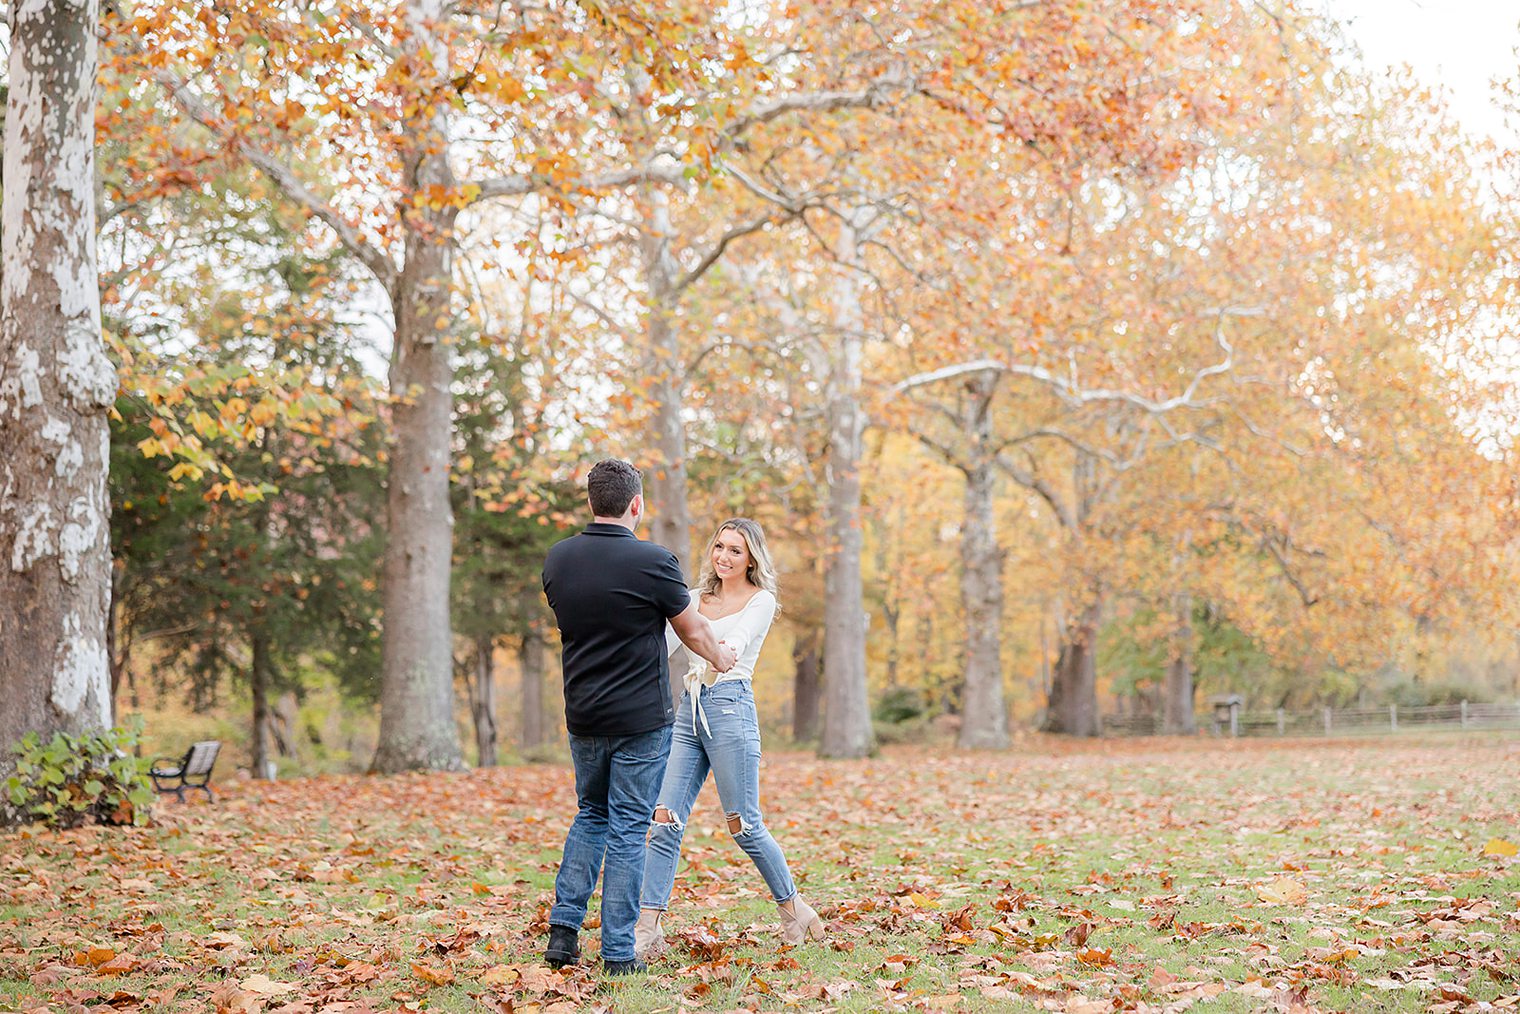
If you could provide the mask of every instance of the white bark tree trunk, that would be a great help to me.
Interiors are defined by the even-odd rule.
[[[392,293],[396,327],[390,372],[393,443],[388,473],[388,519],[382,593],[383,609],[381,723],[373,769],[382,773],[416,769],[458,770],[464,764],[455,720],[450,611],[450,578],[453,518],[449,495],[453,364],[449,325],[455,209],[412,208],[407,213],[405,264]],[[405,184],[408,192],[455,183],[448,159],[449,126],[444,104],[406,127],[412,131]],[[414,0],[408,6],[408,51],[434,53],[433,71],[443,80],[447,72],[447,54],[429,27],[441,17],[441,0]]]
[[[1063,630],[1043,731],[1089,737],[1101,736],[1102,732],[1096,693],[1096,644],[1103,606],[1101,598],[1084,608],[1074,625]]]
[[[1192,622],[1193,599],[1190,593],[1182,591],[1175,594],[1174,605],[1177,625],[1173,637],[1173,654],[1166,673],[1163,696],[1163,732],[1190,735],[1197,731],[1194,710],[1193,631]]]
[[[827,389],[828,457],[828,497],[826,506],[827,562],[825,585],[824,714],[819,754],[826,757],[860,758],[870,752],[874,744],[869,705],[865,659],[866,630],[861,569],[862,546],[860,462],[863,454],[864,415],[860,403],[864,338],[859,245],[868,210],[856,209],[841,229],[837,251],[841,267],[834,289],[834,330],[837,337]]]
[[[95,246],[94,144],[98,6],[95,0],[14,0],[10,5],[9,91],[6,106],[0,258],[0,582],[0,770],[10,766],[10,746],[27,732],[84,731],[109,725],[111,717],[107,631],[110,590],[107,412],[116,395],[117,378],[102,341]]]
[[[1059,654],[1052,681],[1043,731],[1093,737],[1103,735],[1096,691],[1096,660],[1097,638],[1105,604],[1103,589],[1096,588],[1090,601],[1075,619],[1060,628]],[[1072,499],[1068,515],[1063,521],[1069,538],[1081,539],[1097,495],[1098,463],[1091,455],[1078,454],[1073,466]]]
[[[810,628],[797,632],[792,654],[794,667],[793,739],[800,743],[818,737],[821,687],[820,631]]]
[[[679,333],[672,325],[678,300],[675,266],[670,249],[671,226],[667,194],[655,187],[646,189],[649,211],[641,239],[648,313],[646,328],[655,402],[654,441],[659,461],[653,466],[653,474],[646,476],[652,518],[651,531],[652,540],[674,552],[687,575],[692,564],[690,539],[691,521],[688,499],[687,451],[682,411],[685,365],[679,342]]]
[[[963,749],[998,749],[1007,747],[1009,741],[1000,652],[1003,599],[1002,572],[1003,555],[997,543],[994,510],[994,462],[990,407],[996,376],[983,374],[968,385],[971,389],[963,419],[972,449],[970,464],[964,471],[966,482],[964,519],[961,546],[962,560],[961,589],[966,632],[966,663],[962,699],[962,722],[958,742]]]
[[[477,756],[477,767],[484,768],[497,766],[497,710],[495,685],[494,649],[493,640],[489,635],[481,635],[475,639],[475,673],[471,688],[471,708],[476,740]]]
[[[525,750],[545,744],[549,739],[545,707],[545,648],[541,634],[535,626],[524,632],[519,649],[519,660],[521,675],[521,747]]]
[[[266,779],[269,775],[272,758],[270,739],[271,718],[269,704],[272,665],[270,635],[261,618],[250,632],[251,661],[250,668],[250,690],[252,705],[250,776],[254,779]]]

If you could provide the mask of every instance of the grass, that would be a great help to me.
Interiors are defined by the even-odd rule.
[[[692,819],[667,930],[674,944],[646,979],[605,982],[596,972],[595,910],[581,939],[592,961],[563,975],[539,964],[558,851],[573,803],[567,768],[537,764],[461,774],[226,784],[216,805],[159,806],[156,826],[135,830],[25,831],[0,838],[0,1009],[109,1004],[116,1010],[577,1010],[608,1006],[622,1012],[753,1009],[911,1010],[1458,1010],[1519,1001],[1520,860],[1483,853],[1489,840],[1520,841],[1520,741],[1491,738],[1262,743],[1166,740],[1082,744],[1034,738],[1009,753],[973,756],[931,746],[890,748],[869,761],[824,763],[802,754],[767,755],[762,780],[768,822],[831,931],[827,943],[785,948],[761,880],[727,835],[710,785]]]

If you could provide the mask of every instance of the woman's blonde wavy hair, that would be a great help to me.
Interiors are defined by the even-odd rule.
[[[721,587],[721,581],[713,569],[711,555],[718,538],[725,531],[735,531],[744,539],[750,558],[745,577],[752,585],[770,592],[779,599],[777,575],[761,526],[753,520],[740,517],[723,521],[715,530],[706,547],[698,580],[698,590],[705,596],[715,596]]]

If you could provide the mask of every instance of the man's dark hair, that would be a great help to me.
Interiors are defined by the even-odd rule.
[[[620,459],[611,458],[600,461],[592,467],[587,478],[587,492],[593,514],[598,517],[620,517],[625,513],[633,499],[642,492],[641,472],[630,463]]]

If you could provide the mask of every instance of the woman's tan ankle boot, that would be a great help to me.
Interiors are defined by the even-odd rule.
[[[656,909],[641,909],[635,928],[635,955],[637,959],[644,960],[654,956],[664,950],[666,944],[661,923],[664,911]]]
[[[816,912],[799,893],[791,901],[792,911],[788,911],[784,905],[777,905],[781,918],[783,940],[791,944],[801,944],[806,939],[820,941],[825,938],[825,929],[822,921]]]

